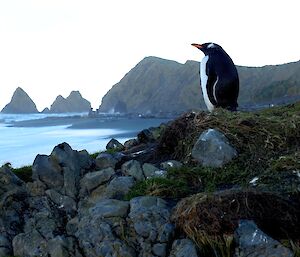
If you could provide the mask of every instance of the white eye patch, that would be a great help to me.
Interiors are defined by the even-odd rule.
[[[208,48],[214,48],[215,47],[214,43],[210,43],[207,47]]]

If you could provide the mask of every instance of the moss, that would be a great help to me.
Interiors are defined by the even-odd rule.
[[[22,180],[25,182],[32,182],[32,166],[23,166],[25,167],[17,168],[12,168],[12,172]]]
[[[186,196],[190,191],[185,181],[181,179],[177,179],[176,181],[168,178],[161,178],[157,177],[159,178],[152,178],[142,181],[137,182],[134,186],[125,197],[125,200],[129,200],[133,198],[138,196],[147,195],[158,196],[164,198],[180,198]]]

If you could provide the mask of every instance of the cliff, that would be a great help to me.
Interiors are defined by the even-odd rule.
[[[15,91],[10,102],[3,108],[1,112],[4,113],[22,114],[27,113],[38,113],[38,111],[35,104],[25,91],[22,88],[18,87]]]
[[[184,64],[155,57],[147,57],[140,62],[122,78],[120,82],[114,85],[103,98],[100,107],[100,111],[105,112],[113,111],[118,112],[152,113],[165,112],[180,112],[192,109],[198,109],[205,108],[200,86],[199,69],[199,63],[194,61],[188,61]],[[237,66],[240,79],[240,88],[239,105],[241,106],[265,103],[274,103],[287,101],[291,98],[300,99],[300,61],[296,62],[280,65],[273,65],[261,67],[247,67]]]

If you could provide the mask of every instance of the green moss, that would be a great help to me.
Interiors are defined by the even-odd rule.
[[[12,168],[12,172],[21,179],[25,182],[32,182],[32,166],[23,166],[25,167],[17,168]]]
[[[188,194],[189,190],[185,181],[181,179],[177,179],[176,181],[168,178],[161,178],[157,177],[159,178],[152,178],[142,181],[137,182],[127,195],[125,197],[126,200],[129,200],[135,197],[145,195],[152,195],[158,196],[164,198],[180,198]]]

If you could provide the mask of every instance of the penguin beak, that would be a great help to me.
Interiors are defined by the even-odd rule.
[[[201,44],[194,43],[192,44],[191,45],[201,50],[203,47]]]

